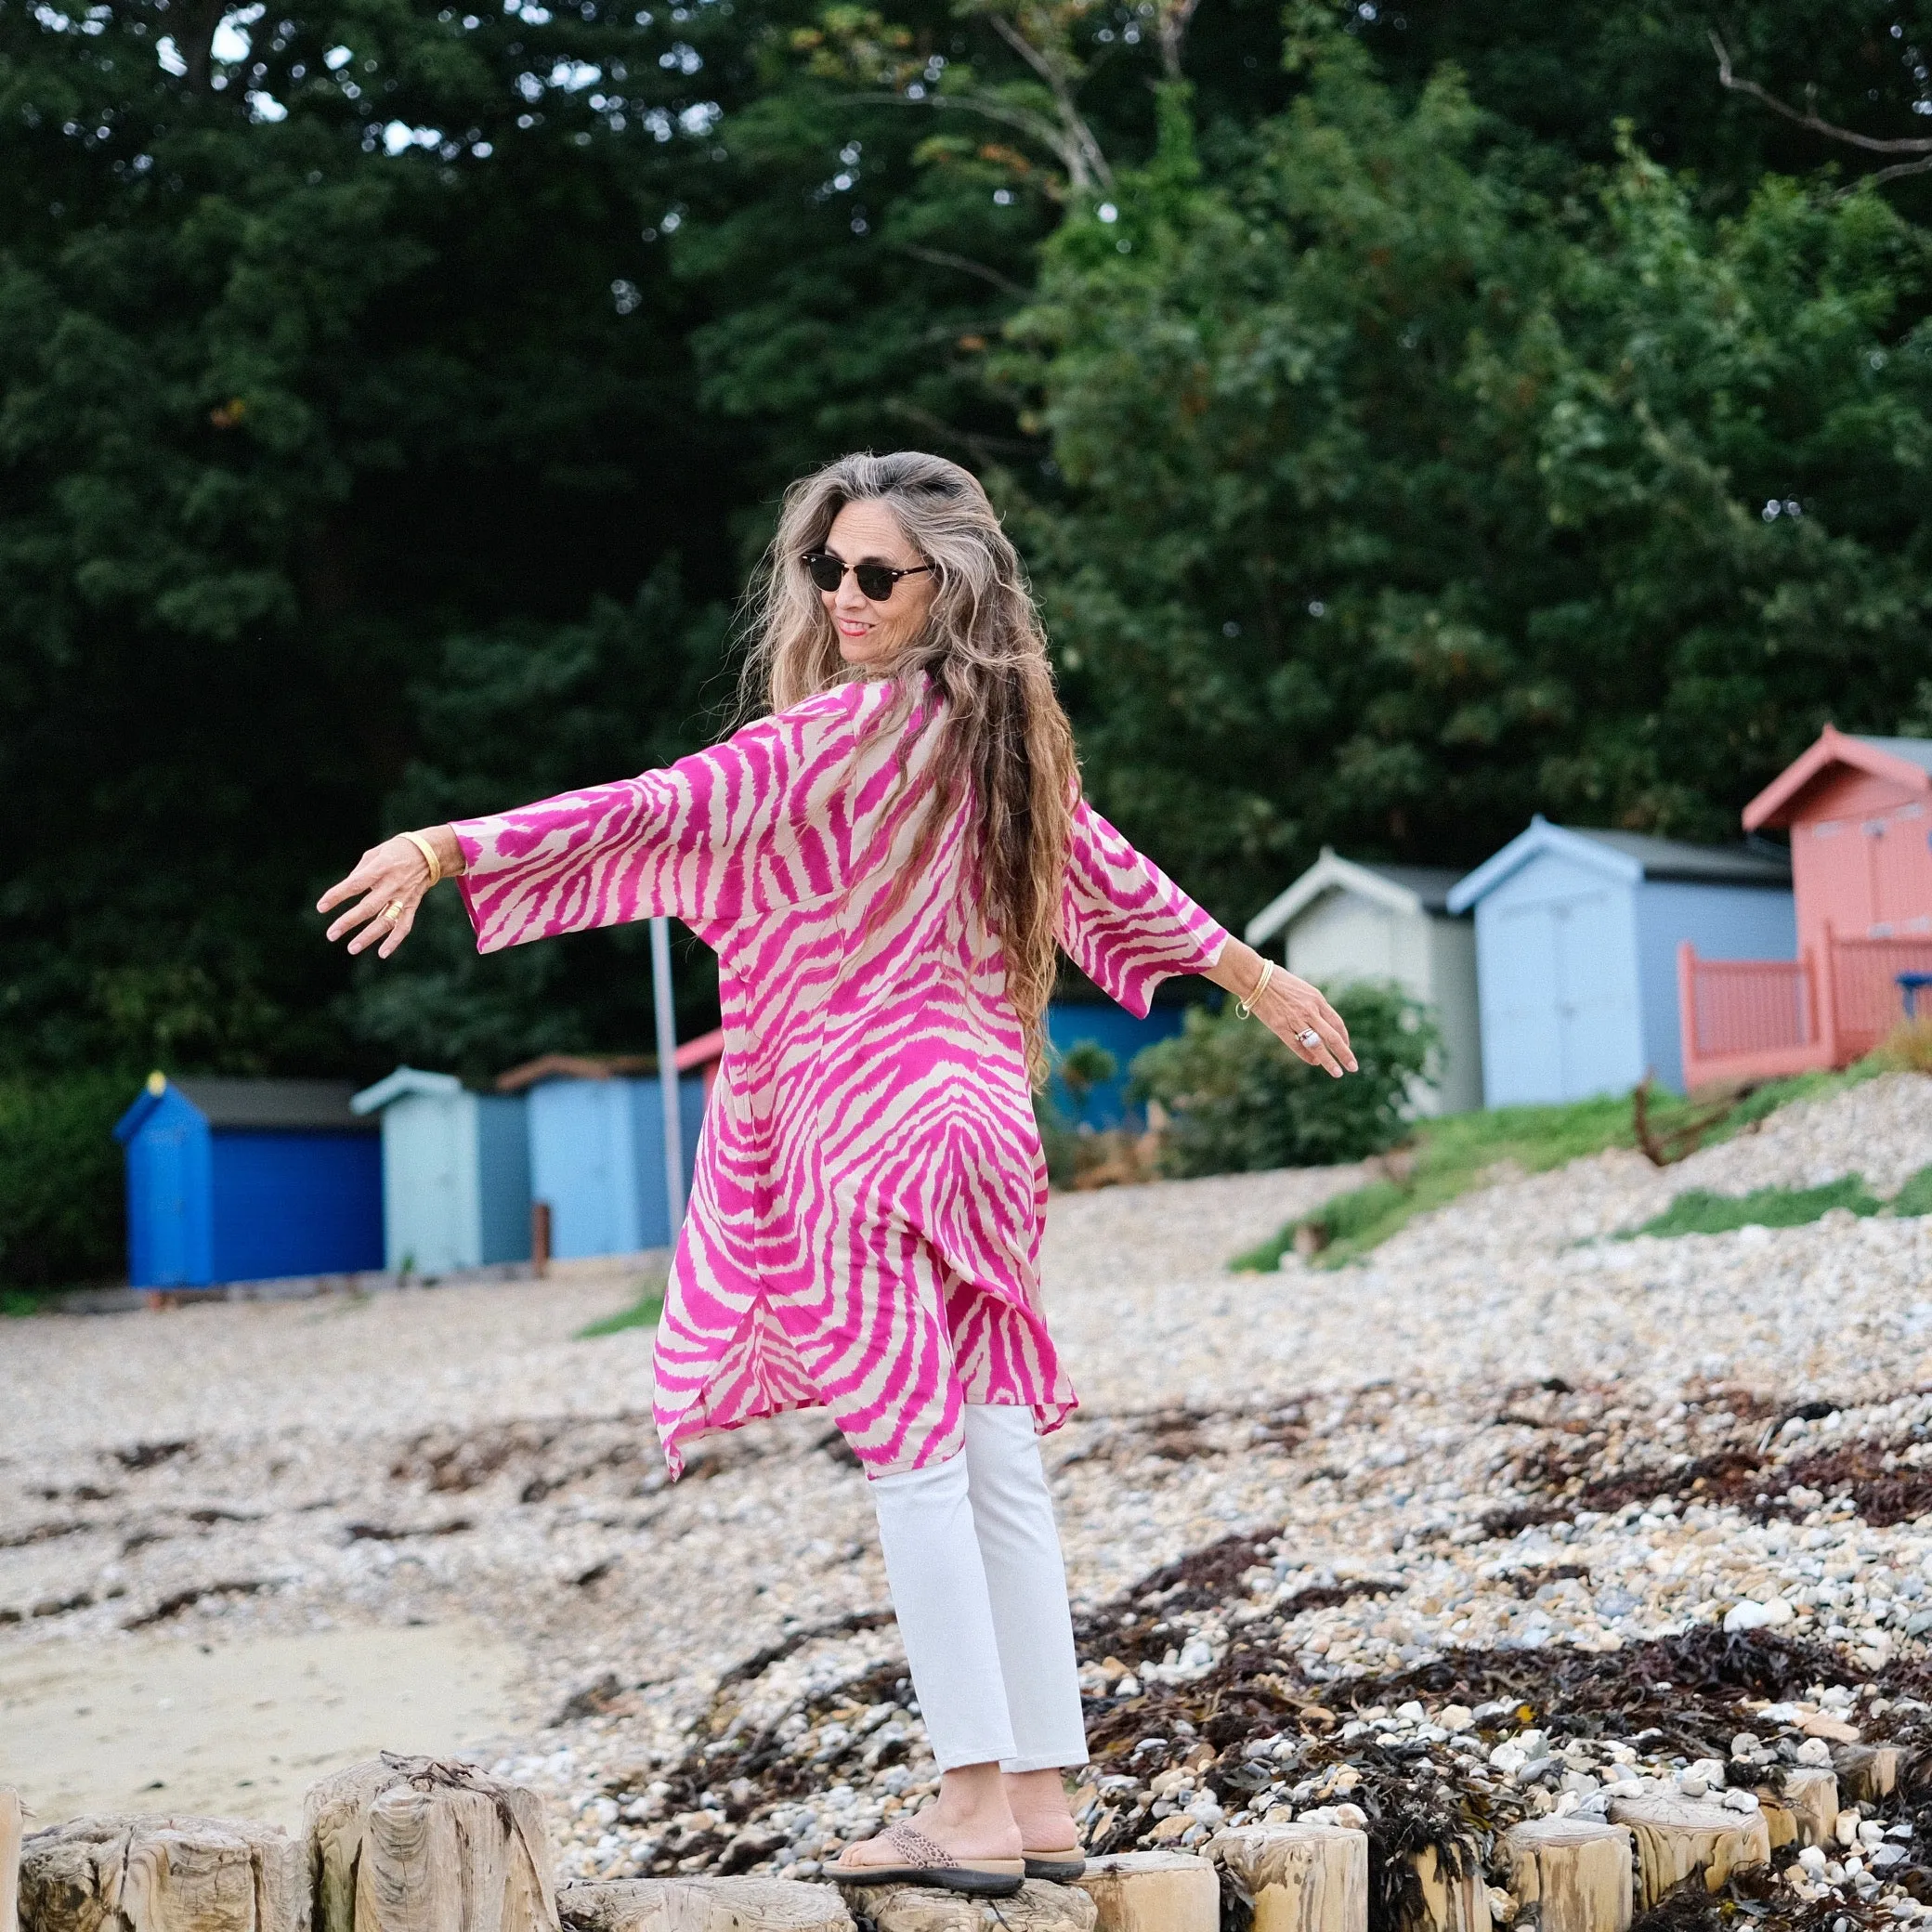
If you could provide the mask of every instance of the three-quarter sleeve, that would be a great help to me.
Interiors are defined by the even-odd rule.
[[[1146,1017],[1154,990],[1161,979],[1177,973],[1199,973],[1213,965],[1229,935],[1215,920],[1082,799],[1075,811],[1061,922],[1062,945],[1081,971],[1113,999],[1139,1017]]]
[[[851,828],[842,811],[855,754],[874,713],[890,698],[890,685],[875,683],[844,685],[743,729],[723,743],[651,772],[452,826],[466,862],[460,883],[480,951],[657,916],[674,916],[709,937],[749,920],[839,892],[851,864]]]

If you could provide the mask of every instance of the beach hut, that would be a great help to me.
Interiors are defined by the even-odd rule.
[[[672,1235],[665,1190],[663,1103],[654,1057],[548,1054],[512,1070],[497,1080],[499,1091],[526,1094],[530,1196],[550,1208],[551,1254],[559,1260],[625,1253],[669,1246]],[[688,1191],[708,1093],[723,1042],[715,1034],[678,1049],[677,1067],[684,1179]]]
[[[1744,958],[1706,957],[1704,947],[1685,946],[1680,960],[1680,1027],[1690,1084],[1737,1084],[1847,1063],[1870,1051],[1904,1015],[1901,977],[1932,972],[1932,739],[1850,736],[1827,725],[1817,741],[1743,808],[1746,829],[1788,831],[1795,893],[1795,946],[1773,963]]]
[[[1748,959],[1789,957],[1795,930],[1788,860],[1774,850],[1695,845],[1622,831],[1557,827],[1538,816],[1529,829],[1457,883],[1447,896],[1449,910],[1475,914],[1484,1099],[1488,1105],[1564,1102],[1629,1090],[1649,1072],[1672,1090],[1683,1090],[1677,995],[1678,950],[1685,942]]]
[[[352,1098],[353,1112],[380,1118],[385,1264],[390,1271],[429,1274],[530,1259],[530,1186],[526,1100],[520,1095],[476,1093],[453,1076],[404,1066]]]
[[[383,1260],[382,1165],[376,1124],[352,1112],[353,1083],[302,1079],[168,1078],[157,1071],[112,1131],[124,1148],[129,1280],[136,1286],[187,1286],[380,1269]]]
[[[1077,1093],[1055,1072],[1050,1079],[1049,1097],[1070,1125],[1102,1130],[1139,1123],[1127,1100],[1130,1062],[1144,1048],[1181,1031],[1185,1008],[1178,1005],[1155,1005],[1142,1020],[1105,998],[1088,1000],[1053,1000],[1045,1012],[1049,1043],[1056,1061],[1077,1046],[1096,1045],[1113,1057],[1116,1070],[1112,1079],[1080,1084]]]
[[[1474,920],[1448,908],[1448,893],[1462,875],[1454,869],[1351,862],[1325,846],[1316,861],[1247,925],[1245,937],[1259,951],[1278,946],[1288,971],[1325,987],[1369,981],[1390,982],[1432,1011],[1442,1039],[1434,1086],[1418,1085],[1413,1099],[1416,1113],[1463,1112],[1482,1105],[1482,1059]]]

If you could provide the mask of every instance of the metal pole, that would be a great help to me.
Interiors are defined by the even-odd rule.
[[[674,1243],[685,1213],[679,1077],[675,1062],[676,1049],[668,918],[653,917],[650,921],[651,958],[658,1057],[663,1114],[663,1141],[667,1208],[672,1238]]]

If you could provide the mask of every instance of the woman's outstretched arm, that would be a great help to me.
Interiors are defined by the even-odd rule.
[[[1338,1077],[1358,1069],[1345,1022],[1317,987],[1277,966],[1268,973],[1262,956],[1231,934],[1216,960],[1204,975],[1230,993],[1303,1060]]]
[[[484,953],[536,939],[660,915],[677,917],[712,943],[740,920],[836,891],[844,875],[855,829],[845,803],[868,725],[892,696],[884,683],[846,685],[748,726],[722,744],[640,776],[543,800],[511,811],[398,836],[373,849],[319,902],[323,912],[355,900],[329,929],[332,940],[353,932],[352,953],[373,947],[386,959],[407,935],[423,895],[442,873],[462,877],[464,903]],[[872,748],[871,764],[890,763],[890,744]],[[414,838],[424,838],[437,858],[435,872]]]
[[[1242,1000],[1299,1057],[1337,1077],[1356,1067],[1346,1026],[1317,988],[1277,967],[1265,974],[1260,957],[1215,920],[1082,799],[1075,810],[1062,920],[1062,944],[1082,971],[1122,1006],[1144,1018],[1154,988],[1162,978],[1182,973],[1204,975]],[[1312,1030],[1317,1038],[1313,1046],[1303,1037]]]
[[[455,828],[446,824],[394,836],[364,853],[354,869],[321,896],[317,910],[323,914],[351,899],[357,901],[330,925],[326,935],[332,942],[353,932],[347,949],[353,955],[376,945],[379,958],[390,958],[412,928],[416,909],[432,885],[440,878],[460,876],[465,866]],[[437,860],[434,871],[422,845],[426,844]]]

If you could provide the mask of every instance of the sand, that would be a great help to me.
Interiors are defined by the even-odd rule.
[[[515,1714],[509,1689],[521,1665],[516,1651],[472,1623],[414,1628],[341,1628],[284,1637],[51,1643],[0,1655],[0,1779],[28,1795],[40,1824],[86,1813],[169,1811],[258,1818],[298,1828],[304,1793],[320,1776],[384,1749],[443,1756],[485,1755]]]

